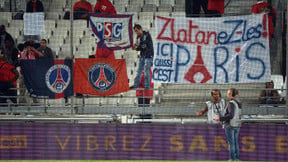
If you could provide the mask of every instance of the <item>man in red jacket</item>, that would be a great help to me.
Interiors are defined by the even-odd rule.
[[[212,17],[220,17],[224,12],[225,7],[224,6],[224,1],[226,0],[209,0],[208,3],[208,12],[211,16]]]
[[[117,14],[117,13],[114,6],[113,5],[109,0],[97,0],[96,4],[94,8],[94,12],[96,13],[107,14]],[[104,48],[100,48],[98,46],[95,54],[95,58],[104,58],[115,59],[115,56],[113,50],[108,49]]]
[[[263,18],[263,23],[264,31],[266,30],[267,32],[267,14],[268,16],[268,26],[269,38],[271,39],[273,37],[274,33],[274,28],[276,23],[277,15],[276,11],[269,3],[265,2],[262,0],[257,0],[257,3],[252,6],[251,13],[255,13],[256,14],[261,13],[265,13],[264,17]],[[264,35],[262,36],[267,36],[267,33],[263,33]]]
[[[87,14],[91,12],[92,12],[92,7],[91,3],[85,0],[80,0],[77,2],[75,2],[74,6],[73,4],[74,19],[87,19]]]
[[[3,53],[3,49],[0,49],[1,53],[0,51],[0,106],[4,106],[7,102],[7,99],[9,98],[13,103],[17,103],[17,97],[16,99],[17,94],[17,90],[11,90],[11,88],[15,88],[15,81],[18,79],[19,75],[18,71],[16,70],[15,66],[12,65],[8,63],[6,58],[4,54]],[[8,97],[4,97],[4,96],[8,96]]]

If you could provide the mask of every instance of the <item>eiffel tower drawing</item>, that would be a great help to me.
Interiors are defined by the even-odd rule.
[[[101,67],[100,70],[100,74],[98,75],[100,75],[98,79],[96,80],[95,85],[96,87],[100,87],[101,88],[110,86],[111,82],[108,81],[105,75],[104,71],[104,67]]]
[[[185,74],[184,78],[188,81],[192,83],[197,83],[194,78],[194,76],[198,73],[202,73],[204,77],[200,82],[201,83],[205,83],[213,77],[211,75],[204,64],[204,62],[202,56],[201,50],[201,46],[197,46],[197,54],[196,59],[194,63],[189,69],[187,73]]]
[[[57,91],[63,90],[63,89],[66,85],[66,84],[63,79],[62,76],[61,72],[61,68],[57,68],[57,76],[55,81],[53,82],[52,87]]]

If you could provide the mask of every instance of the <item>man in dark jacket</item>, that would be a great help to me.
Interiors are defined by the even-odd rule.
[[[15,44],[14,39],[12,37],[6,30],[5,25],[0,25],[0,48],[1,48],[5,50],[6,50],[5,47],[6,49],[5,45],[5,41],[10,41],[14,46]]]
[[[26,12],[44,12],[44,8],[42,2],[39,0],[31,0],[27,2],[26,8]]]
[[[149,32],[143,31],[141,25],[135,23],[134,30],[137,35],[137,43],[133,45],[132,49],[135,50],[140,51],[140,59],[139,61],[137,73],[134,84],[130,89],[133,89],[138,88],[141,80],[141,76],[143,71],[144,70],[145,77],[144,75],[145,81],[145,89],[150,89],[150,72],[149,70],[152,65],[153,61],[154,51],[153,44],[151,36]]]

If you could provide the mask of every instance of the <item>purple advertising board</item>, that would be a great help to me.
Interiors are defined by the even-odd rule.
[[[161,160],[228,160],[228,147],[224,133],[224,129],[219,125],[197,124],[159,124],[153,123],[131,124],[39,124],[35,123],[25,124],[12,124],[0,123],[0,160],[29,159],[42,159],[75,160],[79,159],[88,160]],[[240,131],[240,140],[241,160],[288,161],[288,126],[284,124],[243,124]]]

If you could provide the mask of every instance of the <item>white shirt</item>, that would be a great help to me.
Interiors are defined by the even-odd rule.
[[[224,113],[225,109],[226,103],[224,99],[219,99],[221,100],[217,103],[212,102],[214,101],[207,101],[206,104],[208,108],[207,117],[208,115],[208,123],[212,124],[216,124],[220,123],[219,121],[215,121],[213,118],[217,117],[217,118],[224,115],[225,111]]]

